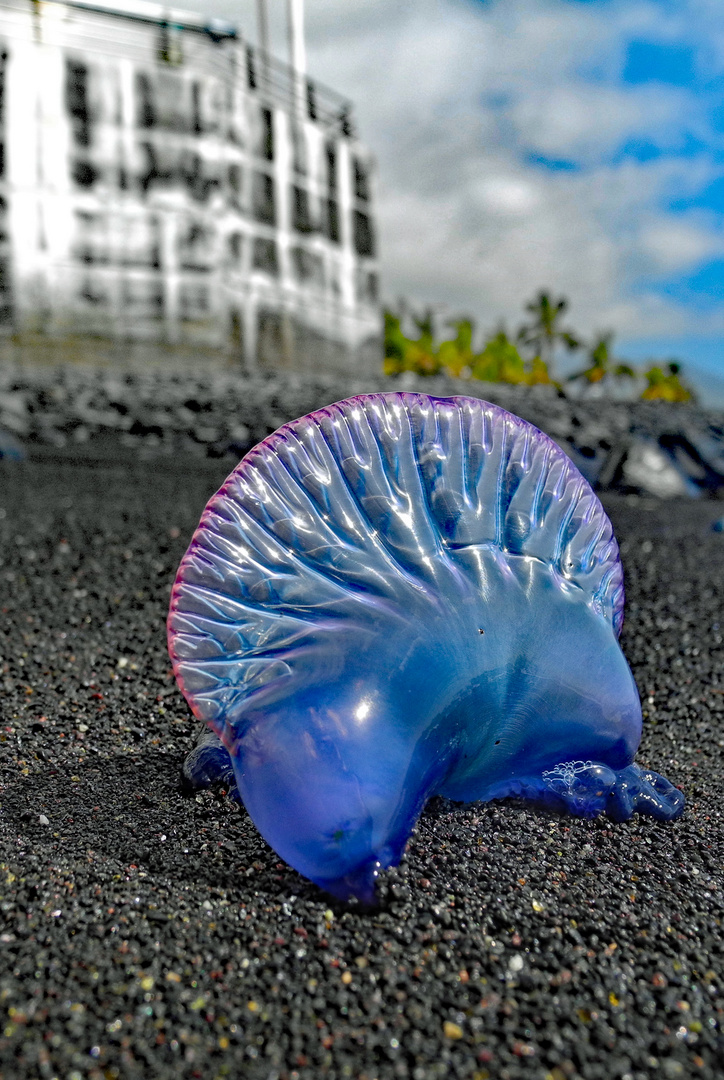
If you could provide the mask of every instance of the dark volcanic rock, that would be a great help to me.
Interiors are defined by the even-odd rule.
[[[22,446],[18,440],[0,427],[0,459],[13,460],[17,461],[22,460],[25,455]]]
[[[0,822],[0,1075],[8,1080],[80,1080],[232,1077],[247,1080],[432,1080],[436,1078],[523,1080],[634,1080],[722,1076],[724,703],[723,652],[724,558],[711,503],[607,497],[628,577],[627,619],[622,639],[644,701],[645,731],[640,758],[685,788],[689,806],[679,823],[580,821],[535,812],[515,802],[462,806],[436,801],[424,813],[400,867],[386,874],[377,911],[337,905],[283,864],[260,838],[244,810],[218,790],[184,795],[179,770],[197,727],[174,685],[165,648],[164,619],[173,575],[204,504],[225,475],[226,463],[158,458],[148,465],[131,458],[122,468],[42,462],[0,464],[0,782],[2,786]]]
[[[385,390],[413,389],[440,396],[466,394],[486,398],[530,421],[557,440],[590,482],[601,489],[642,492],[659,496],[716,494],[724,490],[724,416],[692,406],[650,402],[571,399],[549,386],[526,387],[453,380],[444,377],[361,380],[281,374],[251,379],[234,370],[181,371],[161,367],[142,371],[89,370],[82,368],[5,367],[0,368],[0,425],[21,437],[36,460],[49,456],[108,462],[140,454],[148,458],[172,457],[225,458],[231,466],[249,448],[285,422],[353,394]]]

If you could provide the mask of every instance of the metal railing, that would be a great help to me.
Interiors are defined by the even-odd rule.
[[[234,40],[238,36],[236,28],[223,20],[213,19],[208,20],[196,19],[192,17],[177,19],[166,19],[152,13],[146,13],[142,10],[124,9],[121,3],[117,9],[109,5],[95,4],[90,0],[58,0],[63,6],[88,13],[121,18],[134,22],[172,28],[184,31],[205,34],[215,41]]]
[[[300,83],[299,77],[292,67],[257,47],[246,46],[247,81],[250,88],[265,96],[269,102],[290,111],[296,109]],[[346,137],[356,136],[351,103],[333,90],[316,80],[303,76],[301,83],[304,109],[309,119]]]
[[[350,101],[322,83],[307,76],[299,77],[292,66],[278,59],[257,46],[246,45],[246,75],[248,86],[266,97],[269,103],[294,112],[298,109],[297,94],[302,97],[302,106],[309,119],[345,137],[356,137],[356,132]],[[118,8],[91,0],[58,0],[66,6],[82,12],[120,18],[143,24],[159,26],[163,35],[167,35],[174,31],[184,31],[205,35],[218,44],[239,39],[238,31],[233,25],[220,20],[205,20],[191,16],[180,19],[160,17],[150,11],[122,8],[122,0]],[[163,59],[170,59],[163,51],[169,48],[167,38],[163,36],[160,54]]]

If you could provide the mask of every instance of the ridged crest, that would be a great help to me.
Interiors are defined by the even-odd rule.
[[[208,504],[177,575],[169,619],[169,644],[177,677],[196,714],[211,723],[231,746],[233,726],[242,719],[246,702],[294,674],[311,632],[316,642],[351,621],[363,628],[373,604],[377,620],[381,609],[393,617],[419,597],[477,587],[474,552],[488,551],[505,560],[527,557],[544,562],[563,586],[580,590],[586,602],[619,633],[623,606],[622,573],[612,527],[596,495],[560,448],[532,425],[491,404],[467,397],[440,399],[412,393],[388,393],[350,398],[286,425],[251,450]]]

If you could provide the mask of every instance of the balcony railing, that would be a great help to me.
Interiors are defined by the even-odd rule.
[[[247,80],[250,88],[258,91],[272,104],[280,106],[288,111],[294,111],[297,107],[297,96],[301,89],[304,111],[309,119],[346,137],[352,137],[356,134],[353,120],[351,102],[316,80],[305,76],[300,81],[293,68],[258,48],[247,45],[246,54]]]

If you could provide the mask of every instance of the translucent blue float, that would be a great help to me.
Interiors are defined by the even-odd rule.
[[[669,820],[681,814],[684,796],[660,775],[633,764],[643,725],[637,689],[617,640],[623,618],[622,570],[610,522],[593,491],[564,453],[538,429],[493,405],[474,399],[394,393],[354,397],[287,424],[248,453],[207,506],[178,572],[169,615],[169,646],[176,677],[194,713],[213,729],[188,756],[185,773],[197,785],[233,775],[240,796],[263,837],[289,864],[332,894],[372,901],[378,869],[397,863],[425,802],[435,794],[462,801],[518,796],[587,818],[605,812],[620,821],[636,811]]]

